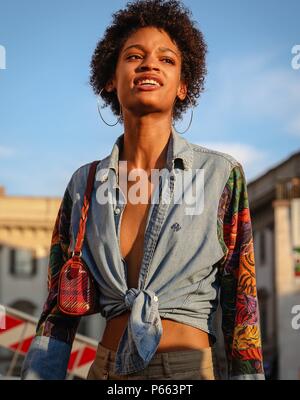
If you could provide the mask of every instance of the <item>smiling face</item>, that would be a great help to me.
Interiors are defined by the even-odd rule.
[[[119,102],[121,105],[124,118],[131,114],[140,116],[156,112],[172,116],[173,105],[177,95],[181,101],[185,98],[187,90],[186,85],[180,80],[182,63],[180,51],[176,45],[165,31],[161,31],[154,27],[145,27],[138,30],[129,37],[120,51],[114,77],[106,86],[107,91],[116,90]],[[144,82],[140,81],[147,78],[151,78],[156,82]]]

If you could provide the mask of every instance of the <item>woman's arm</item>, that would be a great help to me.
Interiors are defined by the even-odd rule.
[[[221,265],[221,279],[220,302],[222,309],[222,324],[228,367],[228,379],[265,379],[263,367],[259,318],[259,309],[257,296],[253,237],[246,183],[242,166],[238,164],[232,168],[229,178],[223,192],[220,203],[218,220],[219,234],[226,255]]]
[[[53,232],[51,242],[48,270],[48,296],[43,308],[36,330],[36,334],[29,349],[23,364],[21,374],[21,379],[65,379],[68,363],[73,342],[80,319],[80,317],[67,316],[61,313],[57,306],[58,280],[61,268],[68,258],[68,250],[70,242],[70,225],[72,206],[72,199],[67,186],[60,205]]]

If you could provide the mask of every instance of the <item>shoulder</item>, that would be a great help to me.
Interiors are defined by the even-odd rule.
[[[215,164],[216,165],[224,166],[225,164],[230,169],[240,165],[239,161],[238,161],[231,155],[230,154],[206,147],[199,145],[200,144],[189,143],[190,147],[192,148],[194,157],[197,162],[201,159]]]
[[[244,177],[244,173],[242,164],[234,157],[230,154],[206,147],[194,143],[188,142],[188,144],[193,154],[193,169],[204,169],[204,173],[213,180],[216,185],[219,183],[221,188],[223,188],[228,180],[234,178],[238,175]]]
[[[84,164],[78,167],[72,174],[68,184],[68,189],[72,198],[75,194],[82,191],[84,192],[85,188],[86,188],[87,180],[90,168],[93,162],[97,161],[98,162],[97,169],[97,171],[101,163],[101,160],[95,160]]]

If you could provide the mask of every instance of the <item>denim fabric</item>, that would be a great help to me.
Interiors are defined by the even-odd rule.
[[[21,378],[31,380],[63,380],[66,376],[67,367],[71,350],[71,346],[61,341],[44,336],[36,336],[31,343],[30,350],[27,354],[26,359],[26,363],[23,363],[21,373]]]
[[[245,320],[248,310],[235,319],[236,287],[237,273],[233,271],[239,267],[240,251],[244,251],[243,239],[251,243],[251,224],[247,223],[247,230],[241,235],[234,234],[227,240],[237,240],[239,247],[230,248],[230,242],[225,243],[221,230],[224,222],[225,237],[242,208],[236,188],[239,184],[246,200],[244,178],[240,164],[230,155],[190,143],[172,128],[168,144],[166,168],[159,180],[149,212],[145,231],[143,255],[137,288],[128,288],[126,279],[127,265],[120,252],[120,226],[126,199],[119,186],[118,177],[119,152],[123,142],[123,134],[118,137],[110,154],[98,164],[86,228],[82,256],[99,285],[101,314],[107,321],[130,309],[130,317],[119,343],[116,355],[114,374],[124,375],[143,370],[154,356],[162,334],[161,317],[168,318],[201,329],[215,337],[212,325],[212,318],[217,307],[219,287],[224,283],[224,321],[223,325],[230,377],[235,374],[234,368],[250,379],[257,379],[263,376],[257,312],[258,308],[254,275],[252,274],[251,285],[244,297],[239,297],[242,305],[236,312],[249,304],[244,299],[251,295],[253,320]],[[68,185],[67,190],[73,202],[70,229],[70,252],[74,249],[89,167],[89,163],[82,166],[75,171]],[[203,187],[197,194],[197,201],[204,207],[196,210],[195,205],[178,201],[178,194],[186,177],[191,177],[189,187],[184,187],[185,191],[190,190],[197,180],[199,171],[203,172]],[[233,350],[239,343],[237,335],[246,335],[251,336],[249,348]],[[227,256],[229,260],[222,273],[220,266]],[[48,353],[49,366],[57,355]],[[236,330],[237,322],[242,326],[248,325],[246,330]],[[99,200],[106,196],[111,200],[103,204]],[[57,372],[58,377],[64,375],[63,370]],[[24,365],[30,362],[30,354]],[[34,352],[33,346],[28,353]],[[226,287],[229,281],[230,291]],[[49,342],[56,339],[52,336]],[[229,196],[229,186],[232,190]],[[245,218],[245,212],[240,218]]]

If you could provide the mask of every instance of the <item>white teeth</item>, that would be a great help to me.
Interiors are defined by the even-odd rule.
[[[140,80],[136,83],[138,84],[142,84],[140,85],[146,84],[150,84],[160,86],[160,85],[157,81],[150,79],[146,79],[144,80]]]

